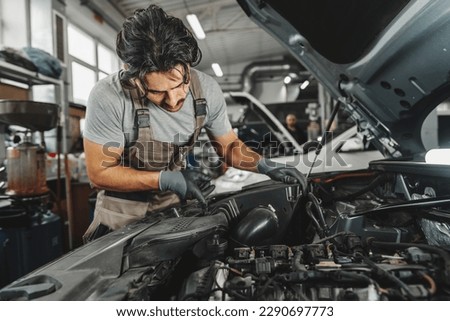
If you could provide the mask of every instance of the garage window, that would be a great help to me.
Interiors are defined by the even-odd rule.
[[[69,54],[74,57],[81,60],[86,63],[95,66],[96,62],[95,53],[95,43],[94,39],[80,30],[74,26],[69,24],[68,29],[68,46]]]
[[[79,28],[72,24],[68,24],[68,48],[71,71],[71,88],[70,97],[72,102],[85,105],[87,102],[89,94],[96,82],[119,69],[119,61],[114,51],[98,41],[93,37]]]
[[[27,33],[28,23],[26,15],[27,8],[25,0],[0,0],[0,45],[3,46],[10,47],[18,49],[27,44]]]
[[[89,68],[88,68],[81,64],[73,61],[71,65],[72,69],[72,89],[73,97],[75,102],[85,104],[91,90],[97,81],[95,71]]]

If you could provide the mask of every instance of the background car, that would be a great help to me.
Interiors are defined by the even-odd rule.
[[[227,104],[233,114],[230,119],[237,119],[233,123],[233,127],[241,140],[261,154],[277,162],[296,167],[302,173],[316,173],[334,172],[367,169],[370,161],[384,158],[380,151],[370,144],[362,132],[358,132],[357,126],[350,123],[350,127],[338,135],[330,133],[320,153],[316,156],[316,149],[319,141],[311,141],[300,146],[285,128],[283,124],[277,119],[267,107],[250,94],[243,92],[226,92]],[[224,192],[240,190],[245,186],[269,179],[268,176],[232,168],[225,169],[218,164],[219,159],[209,144],[205,143],[206,148],[198,152],[197,159],[202,159],[201,165],[203,170],[209,173],[216,170],[212,175],[214,178],[213,182],[216,187],[212,193],[216,194]]]

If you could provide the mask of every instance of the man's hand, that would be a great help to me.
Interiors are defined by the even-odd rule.
[[[165,191],[169,190],[174,192],[183,200],[196,199],[205,206],[206,204],[205,196],[209,195],[214,190],[215,186],[210,184],[211,177],[197,170],[184,170],[182,171],[163,171],[160,173],[159,182],[160,190]]]
[[[258,172],[264,174],[268,176],[272,179],[278,181],[289,184],[293,184],[297,183],[301,185],[304,192],[307,184],[305,176],[299,171],[295,168],[291,166],[274,162],[268,159],[262,158],[259,162],[257,168],[258,168]]]

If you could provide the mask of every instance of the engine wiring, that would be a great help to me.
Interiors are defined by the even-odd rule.
[[[316,226],[318,230],[318,234],[322,237],[328,236],[329,232],[329,228],[326,222],[322,208],[320,202],[317,198],[313,193],[309,192],[307,196],[308,203],[307,201],[305,208],[307,213],[310,217]]]
[[[345,174],[334,173],[322,178],[315,177],[309,180],[307,191],[295,199],[281,184],[277,199],[268,187],[260,200],[272,208],[269,217],[275,216],[282,224],[268,225],[270,233],[255,239],[245,237],[254,229],[239,229],[242,218],[251,217],[255,207],[249,204],[237,193],[222,199],[218,199],[203,216],[224,215],[230,225],[219,234],[228,241],[221,251],[210,245],[213,234],[209,235],[201,242],[195,245],[196,265],[191,271],[183,271],[186,275],[185,284],[177,289],[176,297],[182,300],[212,300],[216,301],[241,300],[403,300],[429,300],[447,298],[450,290],[450,255],[445,248],[426,244],[426,237],[419,228],[417,221],[422,214],[410,211],[417,208],[424,209],[449,203],[448,196],[401,203],[402,196],[395,189],[395,174],[371,171]],[[279,227],[288,226],[292,219],[298,219],[298,223],[304,225],[299,230],[289,227],[286,234],[280,236]],[[186,211],[191,216],[201,215],[201,209]],[[442,212],[441,219],[445,218],[448,212]],[[273,241],[267,241],[268,237],[273,237]],[[248,220],[249,226],[256,225]],[[207,247],[202,253],[202,245]]]
[[[432,277],[425,273],[421,271],[418,272],[421,277],[428,282],[429,286],[428,290],[430,294],[431,295],[432,295],[436,294],[437,290],[436,282],[435,281]]]
[[[404,292],[407,299],[412,300],[416,299],[415,295],[414,295],[406,284],[401,280],[391,273],[390,273],[375,263],[371,261],[368,257],[365,256],[360,253],[356,253],[356,256],[360,258],[380,277],[384,277],[400,287]],[[404,296],[401,293],[400,296]]]

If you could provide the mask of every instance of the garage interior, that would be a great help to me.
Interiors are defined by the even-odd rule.
[[[307,131],[309,122],[318,121],[323,129],[334,103],[326,91],[298,61],[278,42],[249,19],[235,0],[168,0],[160,1],[124,0],[1,0],[0,5],[0,244],[0,286],[5,285],[40,266],[82,245],[82,237],[92,218],[96,191],[91,188],[84,163],[82,140],[83,124],[88,94],[93,85],[104,76],[121,68],[121,64],[115,53],[115,38],[124,19],[136,10],[154,3],[159,5],[168,13],[180,18],[189,26],[186,16],[195,14],[203,27],[206,38],[197,39],[204,56],[197,68],[215,78],[224,92],[234,91],[250,93],[268,107],[282,123],[288,113],[296,114],[302,128]],[[444,128],[435,139],[443,146],[449,145],[450,114],[446,108],[439,116],[439,128]],[[212,68],[213,64],[220,64],[222,75],[216,73]],[[33,56],[33,49],[37,49],[38,57]]]
[[[118,1],[96,0],[71,1],[55,0],[3,0],[0,4],[0,156],[2,185],[0,199],[0,286],[5,285],[53,259],[82,245],[82,237],[92,218],[96,191],[90,187],[85,168],[82,141],[82,131],[86,100],[90,89],[99,78],[120,68],[120,62],[115,54],[115,38],[124,19],[136,9],[148,7],[149,1]],[[286,105],[286,110],[277,115],[281,118],[289,111],[297,112],[303,126],[307,124],[305,109],[308,105],[317,106],[318,93],[317,84],[306,70],[287,53],[274,39],[251,22],[235,0],[206,1],[202,0],[173,0],[157,3],[170,14],[177,16],[185,22],[187,14],[197,14],[207,37],[198,41],[203,53],[203,60],[197,68],[214,76],[211,65],[219,62],[224,75],[216,78],[224,91],[247,91],[271,106]],[[41,60],[30,59],[25,50],[35,49]],[[308,79],[311,84],[300,93],[299,85]],[[292,83],[288,86],[283,81],[286,76],[293,77]]]

